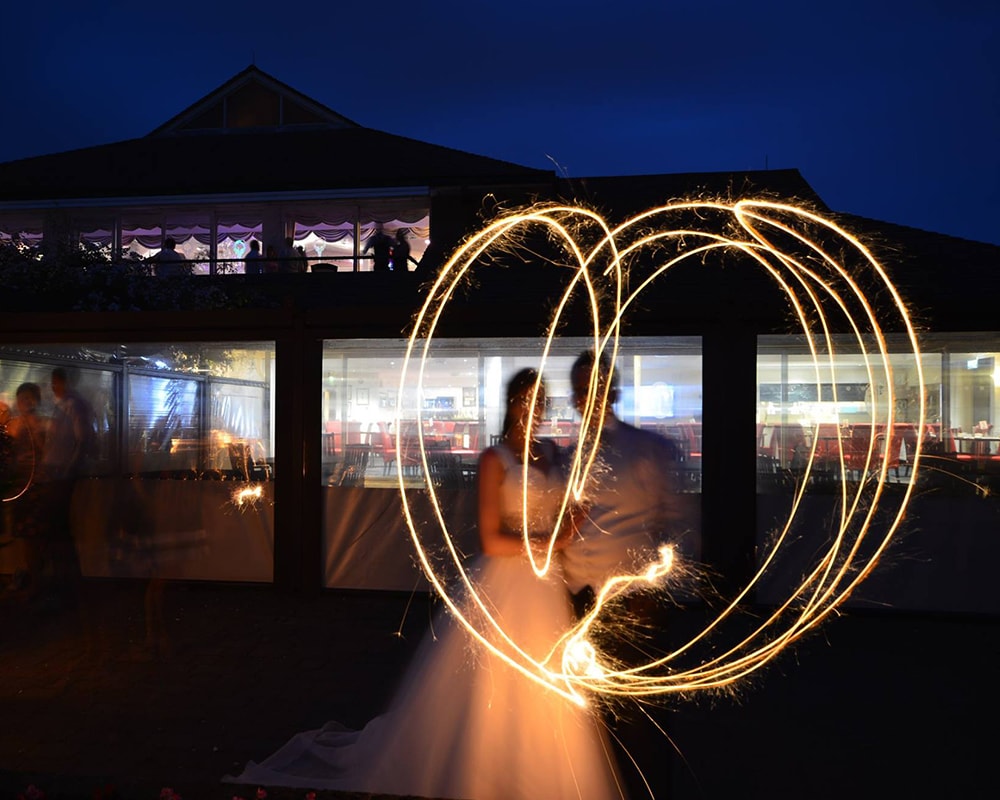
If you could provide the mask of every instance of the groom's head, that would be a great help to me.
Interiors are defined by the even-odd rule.
[[[606,413],[611,413],[611,407],[617,400],[618,393],[617,378],[610,361],[602,351],[599,358],[593,350],[587,350],[579,355],[572,366],[570,375],[574,406],[581,415],[584,413],[590,393],[592,376],[596,368],[595,402],[600,403],[603,399],[605,388],[608,388]]]

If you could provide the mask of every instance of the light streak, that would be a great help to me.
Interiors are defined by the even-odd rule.
[[[30,463],[30,467],[23,486],[15,493],[6,497],[0,498],[0,502],[13,502],[26,495],[33,485],[35,476],[36,468],[38,465],[38,457],[39,447],[34,435],[34,432],[30,424],[26,425],[31,455]]]
[[[543,375],[564,313],[580,292],[592,316],[589,337],[595,352],[614,361],[624,316],[642,292],[678,265],[722,251],[742,256],[741,262],[764,269],[782,290],[808,342],[817,392],[824,381],[836,385],[834,318],[847,322],[852,347],[861,354],[870,385],[886,386],[885,413],[873,402],[870,423],[892,431],[895,420],[894,382],[882,318],[891,317],[896,330],[904,330],[918,378],[918,432],[925,429],[925,391],[917,336],[903,300],[872,252],[847,230],[806,208],[755,198],[736,202],[684,201],[653,208],[613,228],[592,210],[566,205],[541,205],[506,214],[469,237],[442,267],[418,313],[405,352],[397,402],[397,449],[402,449],[402,399],[414,373],[419,397],[432,341],[447,304],[486,254],[516,244],[528,230],[543,230],[568,260],[564,295],[557,299],[537,367]],[[919,436],[913,454],[911,475],[894,513],[878,534],[872,526],[888,478],[889,460],[878,455],[876,436],[871,436],[861,466],[862,480],[851,482],[843,446],[839,447],[839,513],[830,543],[785,600],[747,632],[727,624],[792,539],[793,522],[810,482],[818,440],[815,436],[801,482],[793,495],[790,513],[749,582],[706,627],[674,651],[624,669],[597,647],[592,627],[616,622],[613,600],[640,587],[660,588],[676,568],[689,569],[669,547],[640,572],[611,577],[598,592],[595,608],[554,644],[543,659],[531,658],[503,628],[482,596],[449,532],[434,485],[427,483],[435,523],[419,525],[412,512],[402,474],[398,478],[404,513],[422,570],[451,613],[482,646],[529,678],[582,705],[592,696],[640,698],[723,688],[756,671],[836,610],[873,569],[900,526],[923,458]],[[563,501],[546,548],[525,547],[540,578],[552,567],[557,531],[574,503],[580,502],[597,459],[601,426],[611,384],[600,385],[594,369]],[[419,403],[416,412],[420,461],[429,474]],[[731,628],[740,632],[719,649],[708,641]],[[430,555],[438,549],[440,561],[459,578],[452,584]],[[640,267],[628,267],[637,255],[651,253]],[[522,498],[523,529],[528,530],[527,498]],[[430,542],[435,533],[441,538],[437,549]]]
[[[232,503],[241,509],[248,505],[254,505],[263,496],[263,486],[259,484],[234,490],[232,497]]]

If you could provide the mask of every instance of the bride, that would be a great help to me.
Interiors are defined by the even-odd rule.
[[[475,648],[467,631],[449,617],[436,638],[428,636],[420,645],[386,712],[355,732],[334,723],[298,735],[261,763],[250,762],[240,776],[223,779],[230,782],[470,800],[517,800],[522,799],[613,800],[626,794],[598,713],[579,706],[530,679],[501,660]],[[524,551],[522,498],[526,488],[530,529],[545,534],[546,544],[564,492],[557,448],[529,431],[530,401],[539,375],[528,368],[517,373],[508,384],[502,442],[482,452],[479,463],[479,531],[482,553],[470,570],[477,592],[509,637],[534,660],[543,663],[557,638],[573,625],[569,595],[557,566],[538,579]],[[556,537],[556,549],[563,547],[574,527],[571,518]],[[544,388],[539,386],[534,419],[540,421],[544,406]],[[530,459],[526,487],[522,480],[526,440]]]

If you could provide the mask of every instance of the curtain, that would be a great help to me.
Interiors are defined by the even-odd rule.
[[[314,227],[308,226],[303,226],[300,222],[296,222],[295,233],[295,239],[300,240],[311,234],[328,243],[334,243],[353,236],[353,226],[350,228],[339,228],[327,226],[324,222]]]

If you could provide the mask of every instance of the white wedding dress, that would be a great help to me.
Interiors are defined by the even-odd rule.
[[[355,732],[334,723],[297,735],[262,763],[249,763],[243,773],[226,781],[251,784],[473,800],[612,800],[626,796],[598,710],[582,708],[534,682],[475,644],[465,629],[447,617],[439,621],[437,638],[428,636],[420,645],[386,712]],[[543,660],[560,634],[573,624],[567,589],[557,569],[539,580],[525,557],[478,557],[471,569],[480,597],[486,597],[507,633],[536,660]],[[502,492],[505,515],[520,528],[521,468],[503,444],[497,448],[508,467]],[[558,475],[529,469],[529,505],[548,515],[560,491]]]

